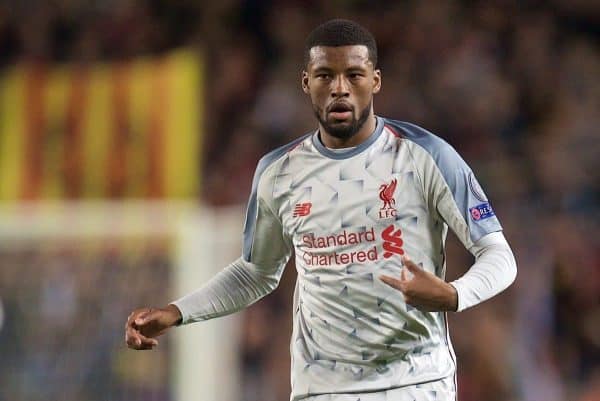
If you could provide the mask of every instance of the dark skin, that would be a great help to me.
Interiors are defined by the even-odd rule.
[[[173,305],[168,305],[162,309],[155,308],[142,308],[134,310],[128,317],[125,327],[125,340],[128,347],[137,350],[147,350],[152,349],[158,345],[157,337],[163,334],[170,328],[181,322],[182,317],[181,313],[177,307]]]
[[[317,46],[312,48],[310,52],[310,60],[302,76],[302,88],[305,93],[310,95],[313,108],[319,122],[320,135],[324,145],[331,148],[342,148],[355,146],[366,140],[373,132],[377,124],[373,110],[373,95],[379,92],[381,85],[381,75],[380,70],[374,68],[373,63],[369,60],[368,47],[360,45],[335,47]],[[352,130],[352,125],[356,125],[363,111],[368,113],[363,124]],[[341,105],[337,113],[332,107],[336,105]],[[345,130],[351,131],[343,135],[336,132]]]
[[[403,267],[399,278],[385,275],[379,276],[380,280],[391,287],[396,289],[401,292],[406,303],[422,311],[434,312],[439,311],[456,311],[458,307],[458,298],[456,289],[451,285],[433,274],[423,269],[417,265],[407,256],[403,256],[402,261]]]
[[[356,146],[368,139],[376,127],[376,120],[373,109],[373,95],[381,90],[381,73],[370,60],[367,47],[362,45],[336,47],[320,46],[313,47],[310,52],[310,60],[302,76],[302,90],[310,96],[314,112],[319,124],[320,137],[324,145],[330,148],[344,148]],[[380,277],[381,281],[402,293],[406,303],[424,311],[453,311],[457,310],[458,300],[456,290],[451,285],[416,265],[407,257],[402,257],[403,268],[399,278],[384,275]],[[163,334],[170,328],[181,322],[182,316],[178,308],[172,304],[162,308],[142,308],[134,310],[129,316],[125,325],[125,340],[128,347],[137,350],[149,350],[158,345],[157,337]]]

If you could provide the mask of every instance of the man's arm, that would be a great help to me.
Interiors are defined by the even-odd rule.
[[[517,274],[517,264],[511,249],[502,232],[495,232],[487,235],[476,242],[469,250],[476,258],[475,263],[463,276],[450,283],[457,291],[458,298],[457,311],[461,311],[478,304],[498,294],[514,282]]]
[[[126,343],[131,348],[140,350],[151,349],[158,344],[156,338],[173,326],[211,319],[233,313],[242,309],[257,301],[274,290],[277,286],[281,277],[285,263],[276,270],[262,268],[240,258],[221,271],[207,283],[199,289],[162,308],[144,308],[136,310],[130,314],[125,327],[126,333]]]
[[[236,312],[252,304],[271,292],[277,287],[287,260],[286,256],[275,269],[264,268],[246,261],[241,258],[229,265],[199,289],[160,309],[144,308],[136,310],[130,314],[125,327],[126,333],[126,343],[131,348],[141,350],[151,349],[158,344],[156,338],[173,326],[211,319]]]
[[[180,310],[182,318],[180,324],[186,324],[210,319],[234,313],[252,304],[271,292],[276,288],[280,280],[285,264],[278,266],[277,270],[264,268],[246,261],[242,257],[228,266],[214,277],[205,285],[199,289],[171,303]]]
[[[257,301],[275,289],[279,282],[286,264],[291,254],[291,242],[285,238],[277,218],[267,209],[257,211],[255,226],[252,230],[254,238],[249,252],[225,268],[199,289],[173,302],[164,308],[142,308],[131,313],[126,324],[126,343],[131,348],[139,350],[151,349],[158,344],[156,338],[173,326],[201,321],[233,313],[242,309]],[[247,256],[251,261],[244,260]]]
[[[286,235],[278,215],[273,211],[272,192],[272,178],[264,172],[275,159],[266,157],[260,161],[254,179],[244,229],[242,257],[225,268],[201,288],[173,302],[164,308],[156,309],[143,308],[132,312],[126,324],[126,341],[129,347],[135,349],[151,349],[159,343],[154,339],[172,326],[205,320],[233,313],[250,305],[274,290],[278,284],[293,247],[291,239]]]

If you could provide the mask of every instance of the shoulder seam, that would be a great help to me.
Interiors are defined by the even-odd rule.
[[[286,153],[290,152],[300,145],[307,138],[312,135],[312,131],[299,137],[288,143],[274,149],[268,152],[261,157],[261,160],[279,151],[285,151],[281,156],[285,155]],[[280,157],[273,161],[279,160]]]
[[[393,135],[398,138],[405,138],[405,136],[398,132],[391,124],[385,123],[384,126],[389,130],[390,130]]]
[[[263,156],[261,159],[262,160],[266,158],[270,155],[278,151],[285,151],[281,155],[273,160],[266,166],[264,168],[259,178],[259,182],[256,184],[259,184],[262,177],[265,173],[269,170],[280,160],[298,147],[303,141],[313,134],[311,133],[304,135],[289,143],[271,151]],[[258,185],[257,186],[257,192],[258,190]]]
[[[413,154],[413,150],[409,147],[411,146],[407,146],[407,150],[409,153],[411,158],[411,162],[412,162],[415,168],[415,171],[420,182],[421,191],[421,195],[425,204],[428,204],[427,200],[425,188],[425,183],[424,179],[421,174],[415,161],[415,157]],[[431,155],[423,149],[431,159],[433,159]],[[410,144],[419,145],[412,141],[406,141],[412,143]],[[401,136],[402,141],[406,140],[406,138],[402,137]],[[435,160],[433,160],[433,161],[435,165]]]

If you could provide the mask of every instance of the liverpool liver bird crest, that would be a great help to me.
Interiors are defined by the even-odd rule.
[[[380,187],[379,197],[384,203],[382,209],[392,209],[395,204],[394,194],[397,184],[397,179],[393,179],[389,184],[382,184]]]

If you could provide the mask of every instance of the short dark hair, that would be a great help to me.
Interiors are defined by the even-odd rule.
[[[307,66],[310,60],[310,51],[313,47],[320,46],[331,46],[335,47],[353,45],[363,45],[367,47],[370,60],[375,68],[377,64],[377,46],[374,36],[366,29],[357,23],[349,20],[341,19],[333,19],[322,24],[315,28],[308,36],[305,43],[304,52],[304,65]]]

